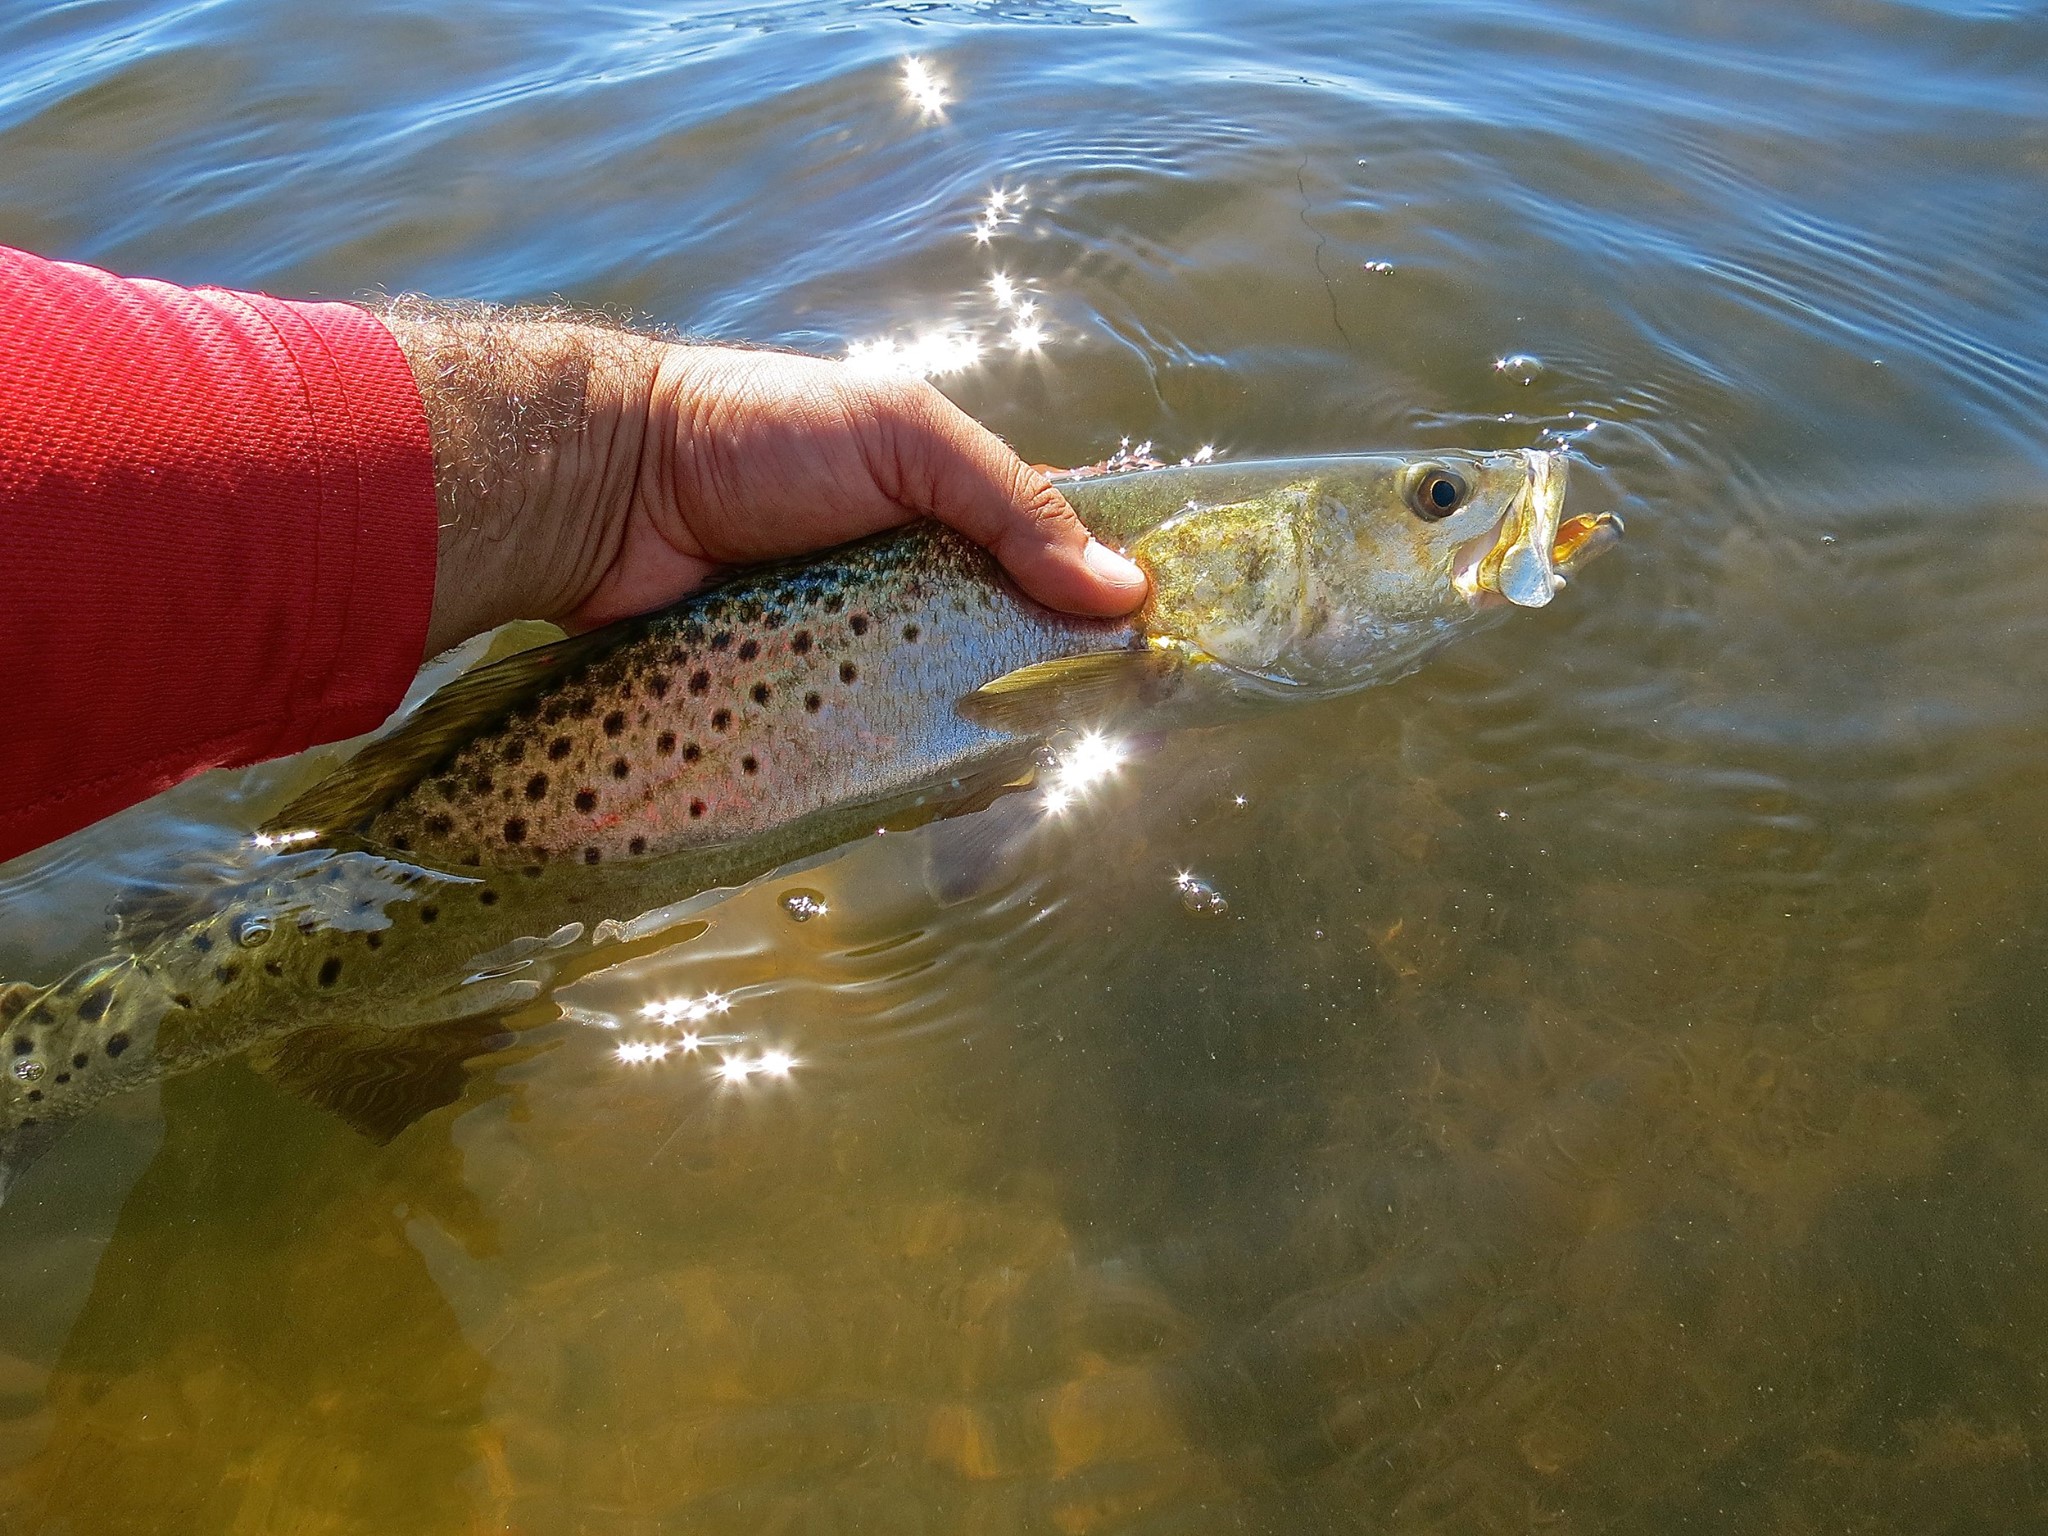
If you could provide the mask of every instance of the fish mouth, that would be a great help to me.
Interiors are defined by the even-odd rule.
[[[1532,608],[1546,606],[1578,567],[1619,541],[1625,531],[1620,518],[1611,512],[1584,514],[1561,520],[1569,463],[1562,452],[1530,449],[1522,451],[1528,469],[1523,487],[1495,529],[1470,542],[1459,553],[1452,585],[1473,604],[1490,606],[1502,599],[1516,606]]]

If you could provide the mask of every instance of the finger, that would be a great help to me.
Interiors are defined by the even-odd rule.
[[[886,421],[887,455],[897,497],[907,505],[945,523],[989,550],[1027,594],[1053,608],[1093,616],[1116,616],[1132,611],[1145,599],[1149,584],[1141,568],[1093,537],[1071,507],[1041,472],[1023,463],[1004,443],[927,385],[907,395]]]

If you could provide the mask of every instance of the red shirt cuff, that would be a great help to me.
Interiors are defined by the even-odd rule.
[[[437,536],[431,450],[416,383],[387,328],[362,309],[133,280],[0,248],[0,556],[8,597],[0,606],[0,672],[10,720],[0,743],[0,860],[61,835],[205,768],[245,764],[373,728],[399,702],[419,663],[431,609]]]

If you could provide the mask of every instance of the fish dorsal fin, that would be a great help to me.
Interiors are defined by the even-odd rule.
[[[378,1145],[387,1144],[418,1119],[461,1098],[468,1080],[467,1061],[507,1045],[514,1037],[499,1014],[396,1030],[325,1024],[299,1030],[251,1052],[250,1064],[280,1088],[332,1114]]]
[[[1061,726],[1092,723],[1130,709],[1157,702],[1189,658],[1177,648],[1145,647],[1098,652],[1033,664],[1001,676],[964,697],[956,707],[962,717],[989,730],[1020,737],[1042,735]]]
[[[263,830],[274,833],[309,829],[328,834],[356,830],[478,733],[498,723],[518,707],[618,643],[620,625],[565,638],[472,669],[431,695],[395,732],[371,743],[276,815]]]

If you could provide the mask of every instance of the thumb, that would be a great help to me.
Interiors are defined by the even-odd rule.
[[[928,386],[924,408],[896,424],[892,433],[898,498],[910,507],[949,525],[989,551],[1027,594],[1050,607],[1077,614],[1108,617],[1131,612],[1147,597],[1148,579],[1134,562],[1095,539],[1044,474],[1021,461],[1002,441]]]

